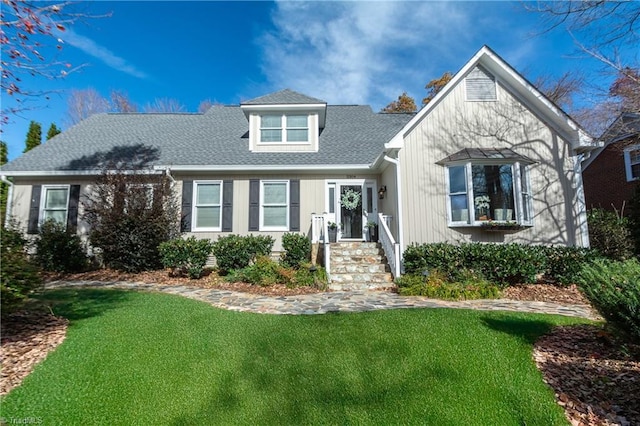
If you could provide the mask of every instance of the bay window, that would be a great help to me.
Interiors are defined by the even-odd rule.
[[[478,226],[485,222],[491,221],[504,222],[516,222],[522,225],[531,225],[531,197],[530,193],[527,164],[519,162],[496,164],[470,161],[465,163],[447,166],[447,190],[449,221],[451,225],[471,225]]]

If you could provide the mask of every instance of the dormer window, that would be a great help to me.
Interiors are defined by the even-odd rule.
[[[326,102],[286,89],[281,91],[267,95],[242,103],[241,107],[249,123],[249,130],[248,135],[250,152],[272,153],[277,152],[318,152],[320,135],[325,125],[327,110]]]
[[[304,143],[309,142],[309,119],[308,115],[281,114],[283,115],[260,115],[260,143],[272,143],[287,142]]]

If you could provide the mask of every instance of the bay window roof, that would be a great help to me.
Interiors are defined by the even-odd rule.
[[[527,157],[517,153],[509,148],[465,148],[444,158],[436,163],[441,165],[459,162],[470,161],[474,160],[479,161],[488,161],[497,160],[501,162],[516,162],[516,161],[530,164],[535,163],[535,161]]]

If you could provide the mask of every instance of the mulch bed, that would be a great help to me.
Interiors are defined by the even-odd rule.
[[[558,327],[535,343],[533,358],[543,375],[545,382],[554,389],[558,404],[562,406],[569,421],[575,426],[640,424],[640,346],[622,342],[603,331],[599,325],[575,326]],[[45,358],[48,352],[58,346],[64,339],[68,320],[54,316],[40,305],[40,309],[19,312],[2,320],[2,348],[0,352],[2,363],[2,378],[0,386],[0,395],[4,395],[20,384],[38,362]],[[213,288],[274,296],[282,296],[315,293],[322,290],[307,288],[288,288],[284,286],[260,287],[242,283],[228,283],[214,273],[197,280],[169,276],[166,271],[156,271],[137,274],[130,274],[107,270],[101,270],[82,274],[46,276],[47,281],[60,279],[71,280],[124,281],[156,283],[166,285],[186,285],[204,288]],[[511,286],[502,293],[504,299],[542,301],[563,304],[589,305],[576,286],[557,287],[546,284]]]

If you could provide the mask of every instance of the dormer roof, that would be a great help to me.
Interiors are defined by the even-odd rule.
[[[318,104],[327,105],[325,101],[305,95],[289,89],[285,89],[250,100],[241,102],[241,105],[267,105],[290,104]]]
[[[306,113],[317,113],[319,120],[319,128],[324,128],[325,126],[327,104],[325,101],[302,94],[289,89],[285,89],[280,91],[269,94],[247,101],[241,102],[240,106],[248,120],[251,113],[297,112]]]

